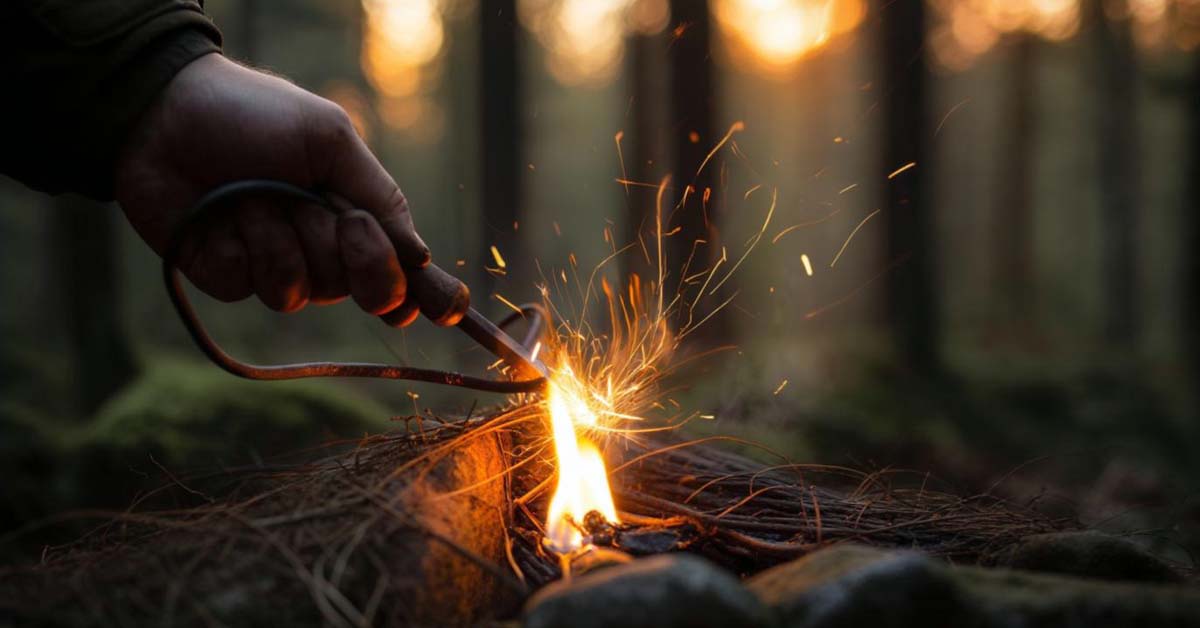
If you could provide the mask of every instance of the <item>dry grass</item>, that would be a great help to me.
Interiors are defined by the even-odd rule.
[[[48,550],[38,564],[0,570],[0,615],[64,625],[222,625],[403,625],[428,621],[432,612],[443,625],[511,615],[531,589],[560,576],[559,558],[544,551],[539,543],[552,470],[550,442],[537,407],[524,405],[485,418],[445,422],[427,418],[404,431],[331,445],[325,457],[311,464],[222,474],[220,499],[207,496],[215,478],[176,479],[126,513],[95,513],[104,523],[76,543]],[[623,521],[614,544],[646,549],[629,541],[648,530],[678,540],[671,548],[696,552],[745,575],[840,541],[918,548],[960,562],[983,563],[1024,535],[1070,527],[1070,522],[1049,519],[991,496],[960,497],[932,490],[924,474],[891,470],[869,473],[846,468],[781,462],[771,467],[726,451],[719,437],[670,444],[649,442],[610,452],[611,478]],[[167,496],[192,502],[188,507],[158,508]]]

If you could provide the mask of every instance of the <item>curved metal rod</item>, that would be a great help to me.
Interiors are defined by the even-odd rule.
[[[511,313],[495,325],[503,330],[519,320],[524,320],[528,321],[528,327],[524,338],[520,344],[531,350],[536,342],[541,338],[547,321],[550,317],[548,312],[543,305],[536,303],[524,303],[517,308],[521,311]]]
[[[192,339],[209,360],[227,372],[243,378],[259,380],[281,380],[323,377],[374,378],[419,381],[505,394],[538,392],[545,386],[545,378],[516,381],[493,380],[447,371],[386,364],[345,362],[309,362],[272,365],[259,365],[243,362],[226,353],[210,335],[200,320],[185,292],[177,265],[180,248],[187,230],[210,214],[216,204],[236,196],[249,193],[269,193],[293,198],[317,205],[334,214],[340,213],[339,209],[323,197],[293,185],[272,180],[245,180],[222,185],[206,195],[194,204],[173,232],[163,258],[162,270],[165,287],[175,309]],[[537,330],[535,335],[526,334],[527,342],[540,336],[544,310],[541,306],[530,305],[530,331]]]

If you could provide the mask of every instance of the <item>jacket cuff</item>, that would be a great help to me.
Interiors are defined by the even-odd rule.
[[[126,139],[144,112],[175,75],[184,67],[199,57],[220,52],[219,37],[214,28],[210,31],[189,26],[166,32],[137,52],[136,56],[105,81],[97,91],[98,103],[85,110],[82,128],[90,130],[94,135],[85,145],[81,163],[96,166],[81,174],[77,186],[80,193],[103,201],[112,200],[116,163]]]

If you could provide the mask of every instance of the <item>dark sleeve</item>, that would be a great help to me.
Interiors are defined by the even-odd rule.
[[[33,188],[50,193],[77,192],[99,200],[112,200],[115,163],[123,142],[140,115],[174,75],[188,63],[205,54],[220,51],[221,36],[196,0],[0,0],[0,85],[4,85],[0,105],[0,171]]]

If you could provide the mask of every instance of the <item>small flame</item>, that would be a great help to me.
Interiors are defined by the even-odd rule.
[[[610,522],[618,522],[616,511],[607,477],[607,472],[601,452],[590,440],[577,434],[576,426],[587,427],[596,425],[598,418],[586,400],[582,384],[568,368],[556,373],[547,392],[547,403],[555,446],[558,472],[558,482],[549,506],[546,539],[551,548],[561,553],[571,551],[584,545],[582,533],[573,522],[581,523],[588,512],[596,510]]]

